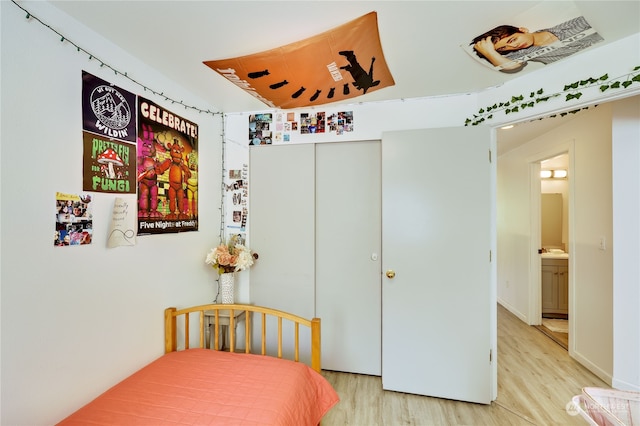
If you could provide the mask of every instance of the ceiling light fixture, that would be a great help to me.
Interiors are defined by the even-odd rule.
[[[567,170],[563,169],[560,169],[556,170],[541,170],[540,173],[540,177],[544,179],[554,178],[555,179],[562,179],[567,178],[568,174]]]

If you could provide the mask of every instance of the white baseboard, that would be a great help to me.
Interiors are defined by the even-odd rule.
[[[640,384],[633,384],[617,379],[614,378],[612,382],[612,386],[614,389],[631,391],[640,392]]]
[[[498,298],[498,303],[521,320],[522,321],[528,324],[526,315],[525,315],[520,312],[514,307],[502,299]]]
[[[593,363],[587,358],[582,355],[578,352],[572,351],[574,352],[570,352],[570,356],[571,356],[582,365],[593,373],[607,384],[612,387],[612,375],[606,372]]]

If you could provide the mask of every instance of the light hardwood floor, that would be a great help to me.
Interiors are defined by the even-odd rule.
[[[570,357],[567,351],[536,329],[522,322],[504,308],[498,304],[498,399],[489,405],[476,404],[388,391],[383,391],[380,377],[328,371],[322,371],[324,375],[337,391],[341,400],[325,417],[322,422],[323,426],[355,425],[359,426],[434,425],[584,425],[588,424],[579,416],[570,416],[565,409],[568,402],[586,386],[608,387],[604,382]]]

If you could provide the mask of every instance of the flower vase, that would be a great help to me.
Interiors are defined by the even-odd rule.
[[[232,271],[232,273],[224,273],[220,275],[219,280],[219,286],[222,304],[234,304],[234,287],[235,275]]]

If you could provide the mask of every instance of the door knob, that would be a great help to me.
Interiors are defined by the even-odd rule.
[[[391,270],[387,270],[386,272],[386,276],[391,279],[393,279],[395,276],[395,271]]]

